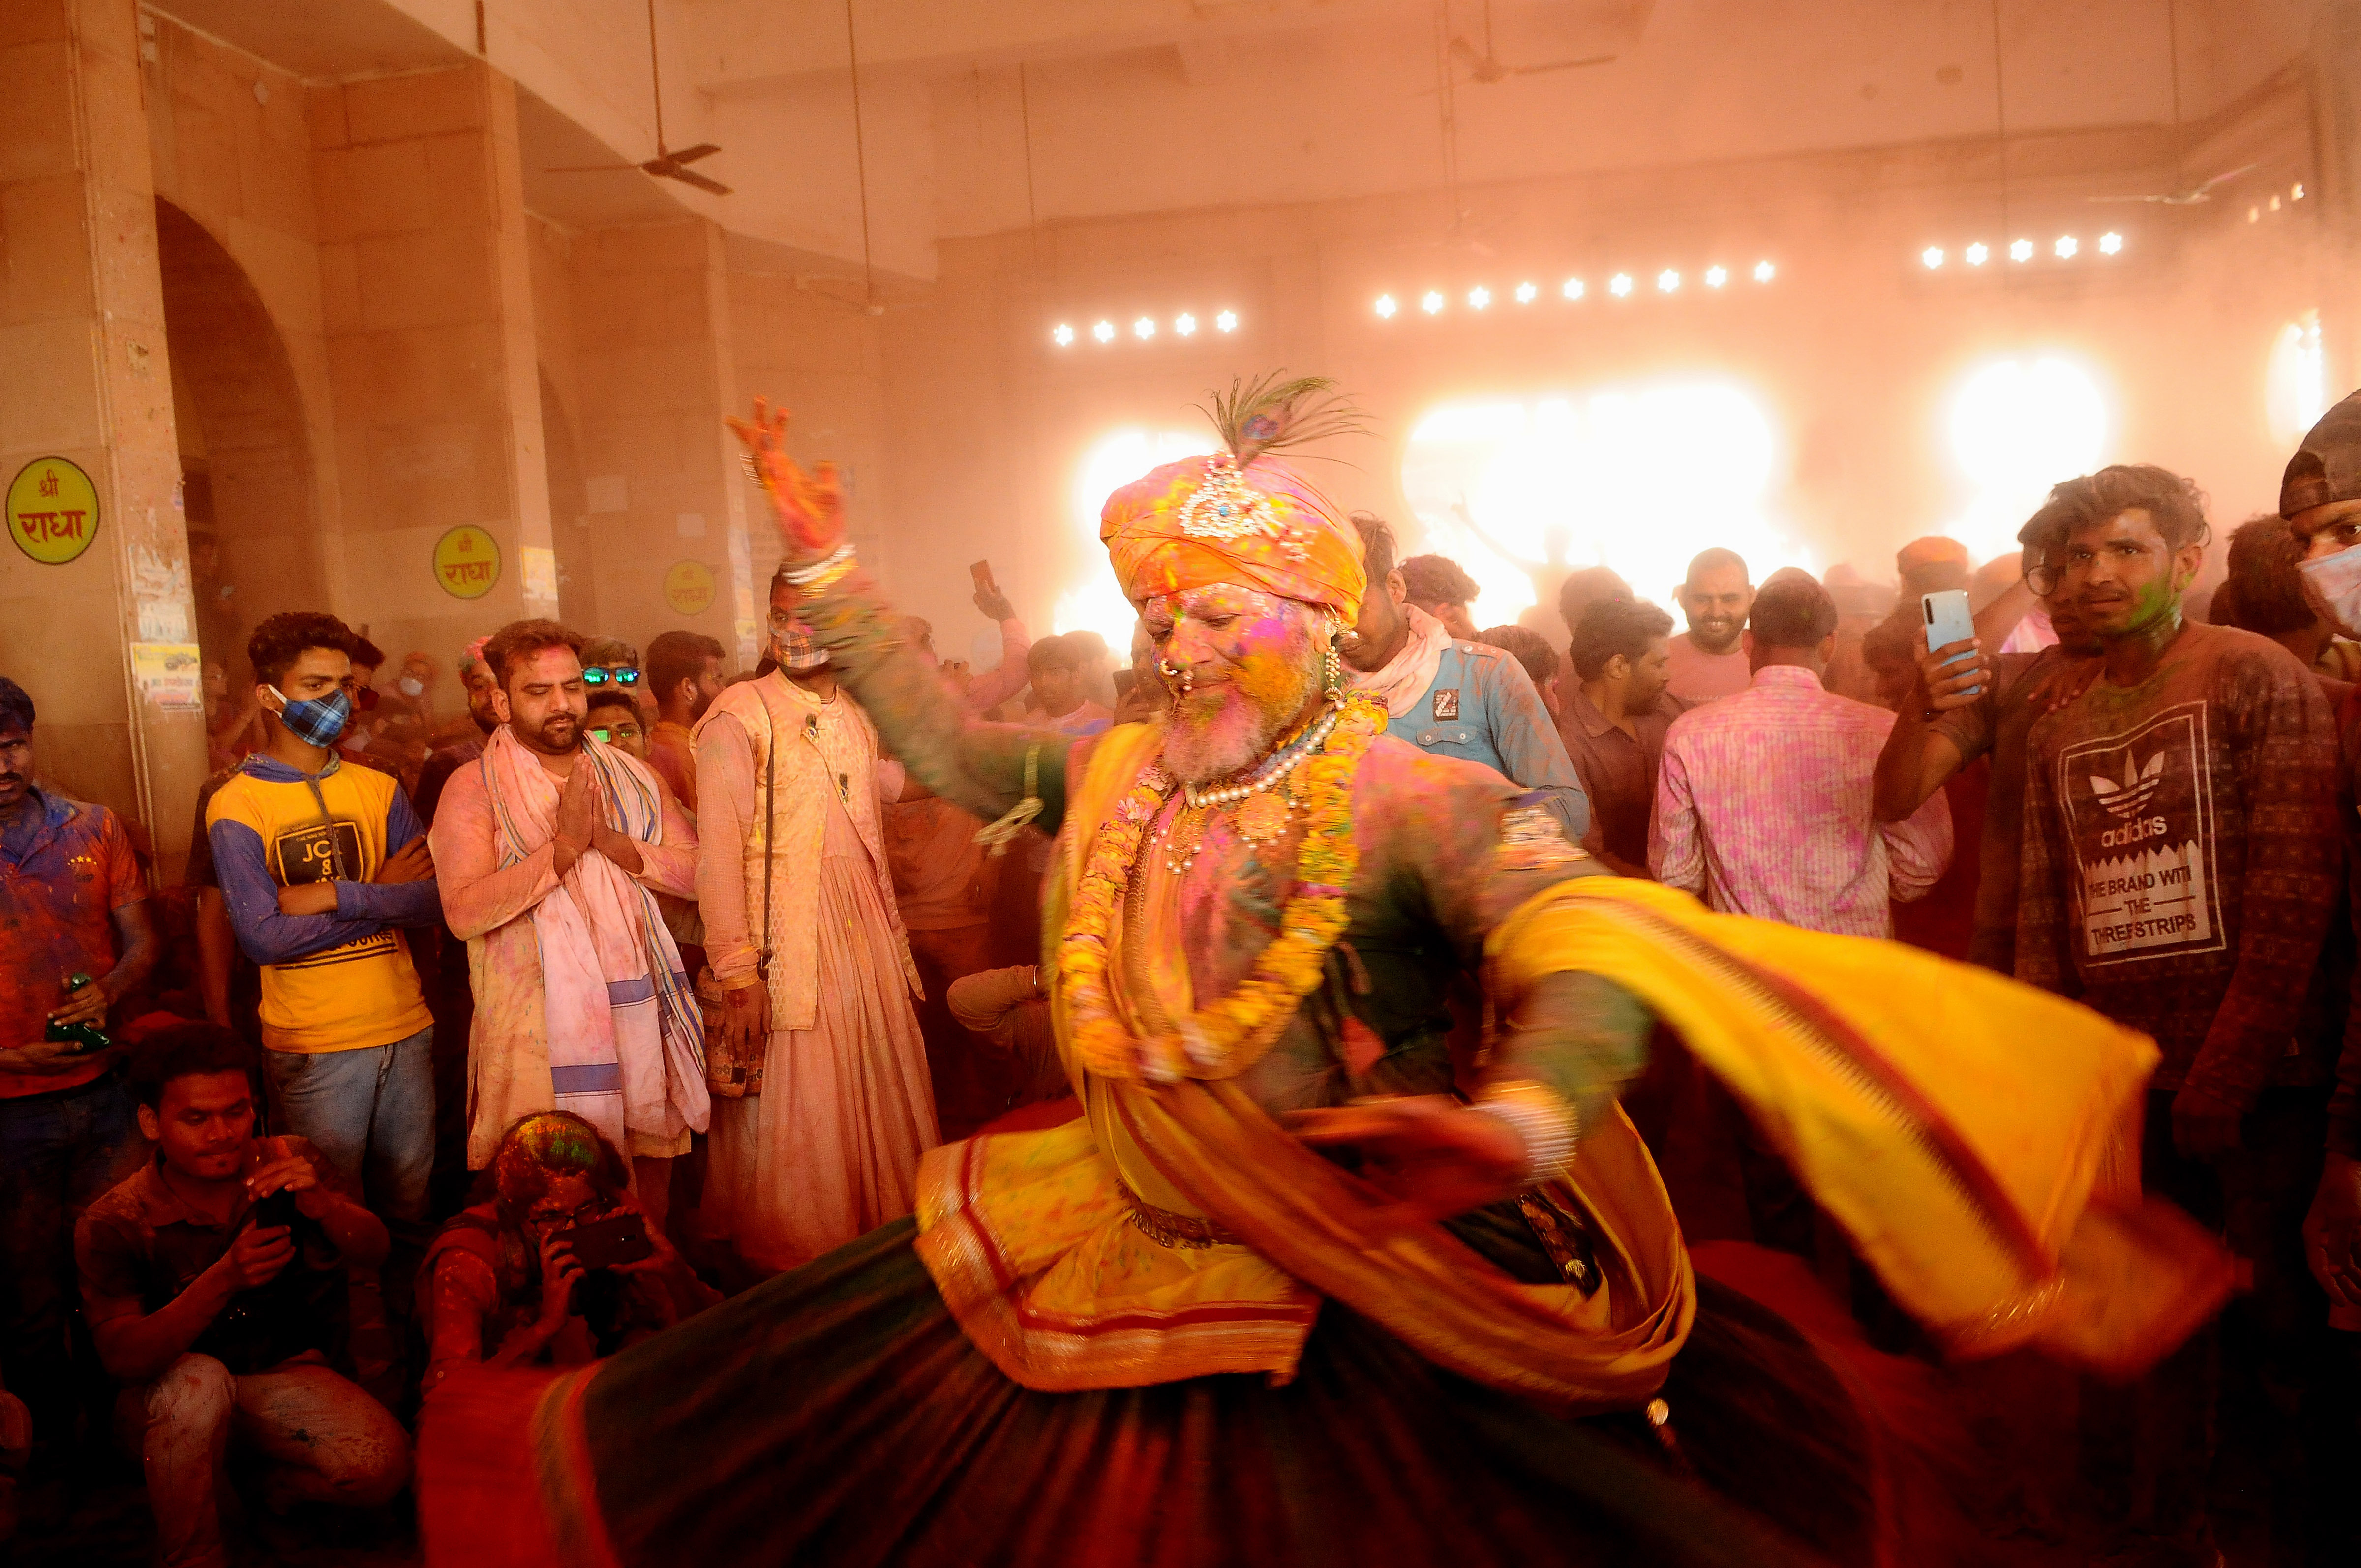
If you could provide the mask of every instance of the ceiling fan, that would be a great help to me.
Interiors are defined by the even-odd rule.
[[[1484,10],[1485,47],[1480,56],[1469,41],[1455,36],[1448,46],[1452,56],[1467,65],[1470,80],[1477,84],[1495,84],[1512,76],[1543,73],[1613,63],[1618,56],[1609,54],[1550,61],[1526,66],[1506,66],[1499,60],[1493,40],[1490,0],[1486,0]]]
[[[2178,205],[2194,205],[2211,201],[2215,188],[2236,179],[2258,167],[2257,162],[2218,175],[2189,189],[2162,193],[2090,197],[2089,201],[2107,203],[2136,202]]]
[[[732,189],[686,166],[722,150],[717,144],[702,143],[678,150],[667,149],[664,137],[654,0],[649,0],[648,10],[652,79],[653,90],[657,157],[644,162],[546,168],[544,172],[570,172],[638,170],[653,177],[668,178],[716,195],[732,194]]]

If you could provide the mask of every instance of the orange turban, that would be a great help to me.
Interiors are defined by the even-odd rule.
[[[1221,582],[1253,587],[1333,609],[1347,626],[1356,621],[1367,584],[1358,533],[1319,492],[1275,459],[1259,456],[1241,468],[1225,454],[1170,463],[1115,492],[1103,507],[1101,535],[1124,593],[1136,606],[1154,597]]]

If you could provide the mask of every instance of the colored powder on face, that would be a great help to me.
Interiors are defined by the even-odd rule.
[[[1268,707],[1293,696],[1300,682],[1292,662],[1281,651],[1266,648],[1246,652],[1238,662],[1234,680],[1240,690],[1258,707]]]

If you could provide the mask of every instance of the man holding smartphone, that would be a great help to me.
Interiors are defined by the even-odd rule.
[[[2279,645],[2245,631],[2184,621],[2181,602],[2201,566],[2207,531],[2202,498],[2189,480],[2152,466],[2114,466],[2057,486],[2034,543],[2048,564],[2032,587],[2069,604],[2102,651],[2099,673],[2077,699],[2034,720],[2028,734],[2016,974],[2153,1036],[2162,1054],[2149,1089],[2140,1154],[2142,1185],[2218,1233],[2254,1267],[2253,1304],[2233,1303],[2224,1351],[2289,1369],[2304,1365],[2305,1324],[2323,1310],[2298,1251],[2298,1223],[2325,1127],[2330,1042],[2301,1038],[2303,1003],[2338,892],[2337,745],[2334,719],[2312,675]],[[2204,1508],[2214,1411],[2210,1332],[2161,1365],[2130,1395],[2085,1390],[2085,1468],[2125,1525],[2163,1549],[2202,1553],[2213,1547]]]
[[[155,1157],[94,1203],[77,1227],[75,1249],[86,1313],[102,1365],[125,1387],[116,1427],[135,1431],[157,1521],[159,1560],[170,1568],[228,1563],[215,1493],[222,1454],[234,1437],[263,1462],[263,1504],[276,1513],[303,1501],[370,1508],[390,1499],[409,1476],[408,1440],[393,1416],[345,1374],[351,1269],[375,1270],[390,1245],[386,1226],[358,1203],[332,1165],[302,1137],[257,1137],[252,1052],[225,1028],[192,1021],[156,1031],[136,1053],[129,1077],[141,1132],[158,1145]]]
[[[2037,652],[1991,654],[1985,643],[1997,642],[2024,607],[2015,595],[1986,608],[1979,639],[1927,644],[1927,637],[1915,638],[1915,677],[1875,764],[1873,808],[1879,822],[1902,822],[1981,756],[1992,759],[1968,960],[2004,973],[2014,973],[2027,734],[2036,719],[2078,695],[2095,672],[2100,644],[2088,633],[2069,596],[2056,592],[2034,597],[2027,587],[2021,593],[2038,598],[2059,641]],[[2026,575],[2055,588],[2054,562],[2031,541],[2049,533],[2046,508],[2024,528]]]

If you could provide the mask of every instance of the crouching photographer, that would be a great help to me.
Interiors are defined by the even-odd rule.
[[[698,1279],[660,1232],[648,1226],[629,1196],[630,1165],[586,1119],[553,1110],[522,1117],[505,1132],[484,1175],[488,1196],[450,1221],[431,1245],[422,1270],[420,1299],[427,1304],[430,1361],[425,1382],[429,1398],[452,1372],[465,1366],[573,1365],[605,1357],[717,1302],[721,1296]]]

